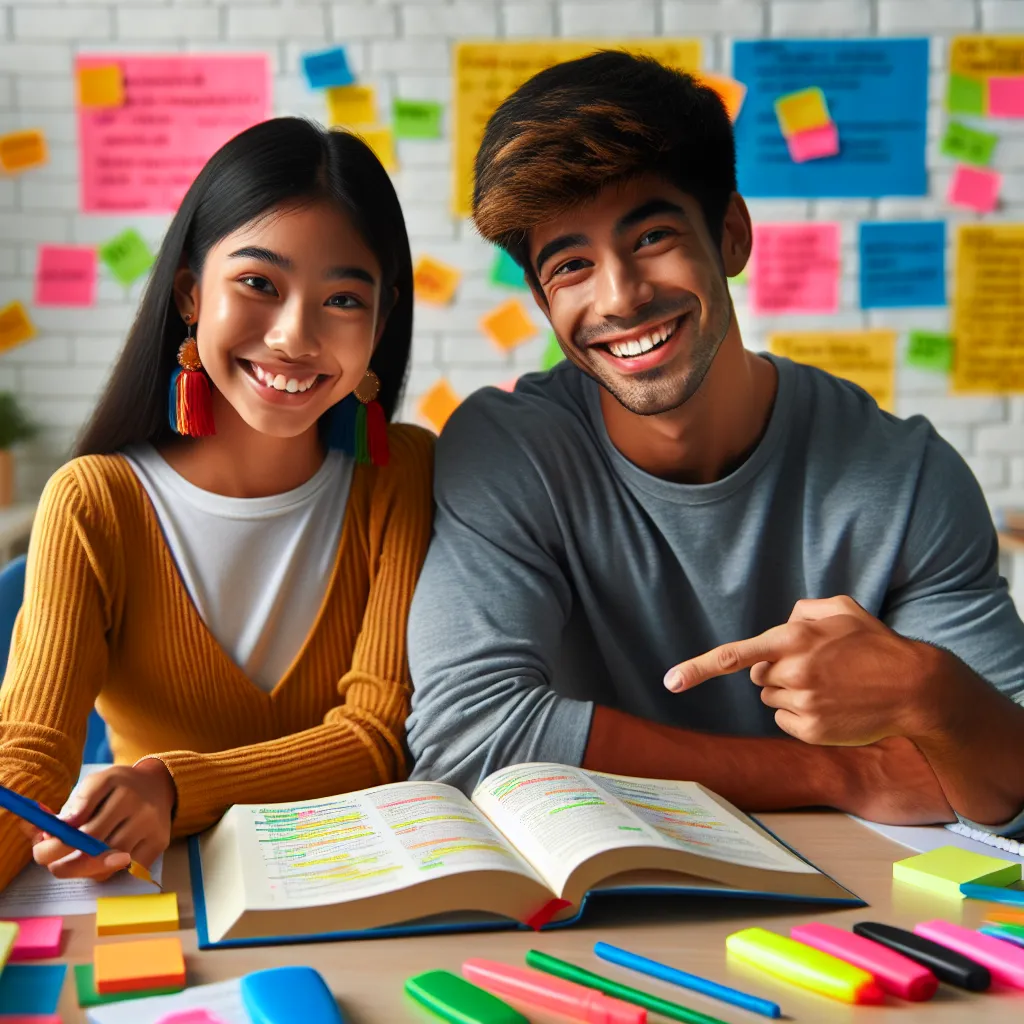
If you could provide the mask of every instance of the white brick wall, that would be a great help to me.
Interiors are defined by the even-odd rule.
[[[843,225],[843,307],[834,318],[753,318],[746,307],[746,288],[736,288],[739,311],[749,347],[761,347],[771,329],[881,326],[906,330],[948,328],[946,310],[858,310],[856,225],[859,220],[946,217],[952,225],[972,218],[950,212],[943,199],[950,163],[937,155],[949,38],[961,31],[1024,32],[1024,0],[0,0],[0,131],[39,126],[48,133],[50,164],[12,181],[0,178],[0,305],[16,297],[30,303],[36,248],[42,242],[98,243],[133,225],[155,247],[169,218],[78,215],[78,172],[71,66],[76,51],[265,51],[271,60],[277,111],[319,116],[323,98],[307,89],[299,72],[302,53],[344,43],[353,69],[377,87],[383,118],[393,96],[450,100],[450,43],[457,38],[621,37],[659,34],[702,38],[707,68],[728,70],[733,38],[927,34],[933,39],[929,157],[933,192],[929,198],[866,200],[760,200],[750,204],[756,220],[839,220]],[[488,284],[489,247],[448,213],[450,136],[443,141],[399,142],[398,187],[415,253],[429,253],[460,268],[465,275],[454,307],[418,309],[406,416],[414,419],[416,400],[443,375],[461,395],[486,384],[503,382],[536,366],[545,345],[543,336],[510,354],[500,353],[478,334],[480,314],[515,293]],[[38,490],[88,413],[123,341],[143,284],[126,289],[104,276],[96,308],[85,310],[32,309],[40,337],[0,357],[0,386],[22,392],[47,430],[24,454],[21,484],[26,493]],[[968,460],[992,503],[1024,504],[1024,398],[950,397],[942,376],[901,367],[898,374],[898,411],[904,415],[923,413]],[[995,163],[1006,175],[1001,221],[1024,221],[1024,124],[1003,121]]]

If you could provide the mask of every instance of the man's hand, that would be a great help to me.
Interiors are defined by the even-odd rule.
[[[775,721],[785,732],[808,743],[828,745],[866,745],[894,736],[918,737],[935,729],[943,695],[937,684],[943,658],[963,668],[957,660],[935,647],[900,636],[858,605],[853,599],[846,597],[798,601],[787,623],[746,640],[725,644],[677,666],[666,675],[665,686],[674,692],[690,689],[716,676],[750,668],[752,681],[761,688],[761,702],[775,709]]]
[[[105,880],[134,861],[148,868],[170,843],[172,812],[176,795],[173,779],[162,761],[149,757],[134,767],[115,766],[87,777],[62,811],[60,818],[112,847],[111,851],[99,857],[90,857],[43,833],[34,836],[33,855],[36,862],[47,867],[55,877]]]

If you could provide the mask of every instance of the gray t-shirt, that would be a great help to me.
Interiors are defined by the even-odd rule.
[[[727,477],[706,485],[682,485],[653,477],[629,462],[608,440],[596,383],[569,364],[521,378],[513,394],[490,388],[472,395],[451,417],[436,448],[436,529],[411,610],[409,648],[415,690],[408,732],[417,779],[442,779],[469,791],[480,778],[502,766],[531,760],[580,764],[595,702],[667,725],[739,736],[782,736],[746,670],[679,694],[669,693],[661,680],[669,667],[725,642],[752,636],[785,621],[797,600],[847,594],[900,633],[948,648],[1005,693],[1024,704],[1024,627],[997,572],[997,539],[982,492],[963,460],[923,417],[902,420],[881,411],[863,390],[824,371],[768,356],[778,369],[778,392],[766,431],[749,458]]]

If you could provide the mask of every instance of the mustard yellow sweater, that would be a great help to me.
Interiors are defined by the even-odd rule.
[[[17,621],[0,699],[0,783],[56,809],[65,801],[79,773],[88,716],[94,704],[107,723],[116,762],[130,764],[148,753],[161,757],[174,777],[178,796],[174,834],[185,835],[210,826],[232,804],[314,798],[392,781],[406,773],[403,732],[410,694],[405,640],[407,613],[431,532],[433,435],[412,426],[390,426],[391,461],[387,467],[355,467],[333,576],[315,624],[286,676],[269,695],[249,680],[207,631],[183,585],[147,494],[121,456],[91,456],[74,460],[51,477],[39,506],[28,554],[25,601]],[[30,858],[30,847],[12,815],[0,812],[0,888],[4,887]]]

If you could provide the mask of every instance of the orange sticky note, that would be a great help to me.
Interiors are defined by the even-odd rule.
[[[506,351],[515,348],[537,334],[537,328],[518,299],[510,299],[493,309],[480,320],[480,327],[499,348]]]
[[[326,95],[329,117],[332,125],[356,125],[371,124],[376,121],[376,95],[373,87],[362,85],[348,85],[327,88]]]
[[[446,380],[442,379],[435,384],[422,398],[419,404],[419,413],[425,419],[440,433],[448,419],[458,406],[461,400]]]
[[[391,172],[397,170],[398,166],[395,150],[393,136],[391,128],[383,126],[375,127],[362,127],[358,129],[359,136],[364,140],[374,153],[386,171]]]
[[[775,100],[774,107],[783,134],[788,137],[799,132],[828,125],[831,120],[823,91],[818,87],[811,87],[782,96]]]
[[[97,898],[96,923],[97,936],[129,934],[142,932],[175,931],[179,925],[177,897],[173,892]]]
[[[184,987],[186,978],[185,964],[180,938],[176,937],[98,945],[94,948],[94,981],[97,992],[101,995],[141,991],[159,988]]]
[[[43,132],[37,129],[32,129],[6,134],[0,137],[0,167],[7,173],[16,173],[45,163],[48,158],[48,152]]]
[[[742,107],[747,89],[743,83],[729,77],[705,72],[692,73],[700,83],[708,86],[716,92],[721,99],[731,120],[735,121]]]
[[[459,270],[429,256],[424,255],[419,258],[414,266],[413,277],[415,299],[437,305],[446,305],[451,302],[462,274]]]
[[[116,65],[102,65],[104,66],[78,68],[78,95],[80,104],[84,107],[98,108],[123,106],[125,101],[124,78],[120,67]]]
[[[14,300],[0,310],[0,352],[10,349],[34,337],[36,333],[35,329],[24,307],[20,301]]]

